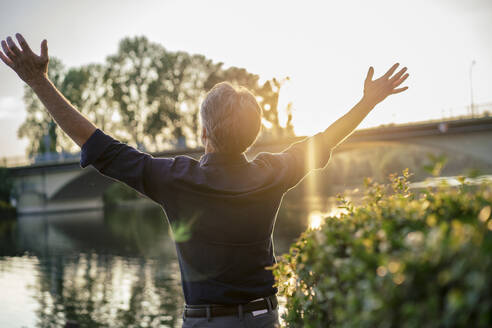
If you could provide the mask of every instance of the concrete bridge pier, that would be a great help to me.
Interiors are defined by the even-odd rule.
[[[99,210],[104,207],[103,198],[103,193],[114,181],[101,175],[95,170],[91,168],[83,170],[76,164],[72,163],[61,169],[58,165],[55,169],[49,166],[37,167],[36,166],[26,167],[14,180],[14,194],[16,198],[18,213],[24,214],[51,213],[69,211]]]

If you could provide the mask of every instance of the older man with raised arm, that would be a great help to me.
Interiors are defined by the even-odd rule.
[[[396,72],[398,64],[393,65],[381,78],[373,80],[374,69],[370,67],[365,80],[362,98],[350,111],[322,132],[293,144],[280,153],[261,152],[250,162],[243,153],[255,142],[260,130],[262,111],[253,95],[245,88],[237,88],[225,82],[217,84],[208,93],[201,106],[202,136],[205,153],[198,161],[185,155],[172,158],[154,158],[112,138],[98,129],[72,106],[48,79],[48,49],[46,39],[41,44],[41,55],[35,55],[21,34],[15,34],[18,44],[10,37],[1,42],[0,59],[17,73],[20,78],[32,88],[56,122],[81,148],[81,167],[92,165],[103,174],[127,184],[163,207],[171,224],[189,226],[189,239],[175,241],[185,301],[183,327],[278,327],[277,300],[273,274],[265,268],[275,263],[272,234],[278,209],[284,194],[302,180],[311,170],[326,167],[333,149],[349,136],[371,110],[388,96],[405,91],[408,87],[399,87],[409,75],[404,68]]]

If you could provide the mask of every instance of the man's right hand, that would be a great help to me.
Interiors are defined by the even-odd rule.
[[[363,100],[372,106],[376,105],[385,99],[387,96],[405,91],[408,87],[397,88],[409,77],[408,73],[404,74],[407,70],[406,66],[395,74],[394,73],[399,65],[397,62],[382,76],[376,80],[372,80],[374,72],[374,68],[370,66],[364,85],[364,93]]]
[[[7,65],[15,71],[22,80],[31,86],[42,80],[47,78],[48,66],[49,59],[48,52],[47,41],[43,40],[41,44],[41,55],[39,56],[32,51],[24,38],[20,33],[16,33],[16,37],[20,45],[21,49],[16,45],[13,39],[9,36],[6,40],[2,40],[1,45],[4,52],[0,51],[0,59]]]
[[[372,109],[380,102],[384,100],[387,96],[405,91],[408,87],[398,87],[410,76],[406,72],[406,67],[394,74],[399,64],[395,64],[380,78],[373,80],[374,69],[370,66],[364,85],[364,96],[350,111],[327,128],[322,135],[324,145],[330,150],[336,147],[348,137]]]

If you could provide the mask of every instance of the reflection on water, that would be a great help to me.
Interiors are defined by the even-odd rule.
[[[16,221],[1,222],[0,284],[2,291],[0,302],[0,327],[59,327],[72,320],[83,327],[111,326],[116,327],[173,327],[178,325],[183,301],[180,288],[179,271],[172,242],[169,237],[167,225],[162,214],[154,210],[127,210],[104,213],[93,212],[45,216],[31,216],[21,217]]]
[[[62,327],[68,322],[76,322],[82,327],[180,327],[183,299],[180,282],[180,275],[174,247],[165,216],[159,208],[128,208],[102,212],[88,212],[20,217],[16,220],[0,221],[0,327]],[[280,209],[275,236],[276,255],[286,252],[289,245],[307,226],[307,206],[285,206]]]

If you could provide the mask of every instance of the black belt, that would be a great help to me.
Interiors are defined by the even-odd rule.
[[[209,305],[185,305],[184,313],[184,317],[211,317],[226,316],[237,315],[241,316],[242,314],[264,309],[270,311],[277,308],[278,304],[277,297],[274,295],[265,297],[260,300],[250,302],[245,304],[237,305],[217,305],[213,304]]]

